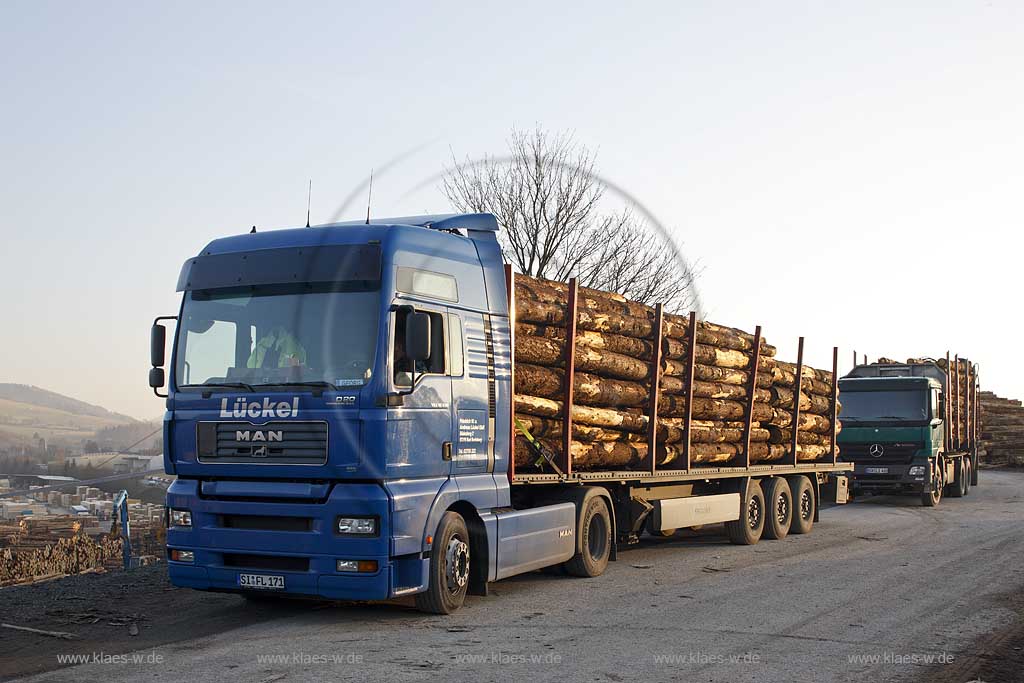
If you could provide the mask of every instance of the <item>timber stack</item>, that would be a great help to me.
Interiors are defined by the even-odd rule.
[[[19,519],[16,524],[5,523],[0,529],[3,540],[0,549],[0,587],[21,584],[71,574],[114,568],[122,564],[121,539],[107,535],[99,535],[94,539],[88,532],[95,528],[95,519],[90,516],[26,516]]]
[[[573,470],[660,468],[681,470],[694,465],[722,465],[790,461],[808,462],[833,457],[834,431],[839,430],[833,373],[777,360],[775,347],[756,334],[686,316],[673,315],[611,293],[529,277],[514,276],[514,382],[516,425],[515,459],[517,471],[543,466],[526,433],[545,450],[563,455],[568,445]],[[571,438],[565,439],[565,423],[571,424]],[[567,339],[576,338],[570,358]],[[572,375],[571,392],[566,375]]]
[[[987,462],[995,464],[1024,465],[1024,406],[1020,400],[1003,398],[991,392],[983,391],[979,393],[981,445],[985,452]]]

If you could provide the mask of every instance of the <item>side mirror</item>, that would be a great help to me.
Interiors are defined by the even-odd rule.
[[[414,362],[419,361],[427,361],[431,355],[431,323],[429,314],[421,312],[412,312],[406,318],[406,332],[405,349],[407,357]]]
[[[166,327],[157,323],[153,323],[151,330],[151,365],[155,368],[161,368],[165,363]]]
[[[177,316],[162,316],[155,319],[151,328],[151,346],[150,350],[152,367],[149,373],[149,385],[153,390],[155,395],[161,398],[167,398],[167,393],[161,394],[158,390],[165,385],[166,379],[164,368],[165,360],[166,328],[160,324],[160,320],[177,320]]]

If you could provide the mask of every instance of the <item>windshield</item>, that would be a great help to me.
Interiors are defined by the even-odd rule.
[[[840,416],[843,422],[854,421],[902,420],[913,421],[928,419],[927,391],[909,390],[907,391],[854,391],[842,392],[840,398],[842,408]]]
[[[370,380],[378,333],[379,291],[342,291],[336,286],[297,285],[276,285],[239,289],[187,292],[178,331],[176,381],[178,388],[227,384],[242,390],[283,384],[306,383],[327,388],[361,386]]]

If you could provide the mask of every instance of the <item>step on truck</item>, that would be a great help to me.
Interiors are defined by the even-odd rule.
[[[215,240],[183,265],[177,287],[183,294],[179,314],[157,318],[152,327],[150,387],[167,402],[164,423],[165,470],[177,478],[167,491],[169,576],[173,585],[256,596],[272,594],[347,600],[382,600],[414,595],[421,610],[444,614],[459,608],[467,594],[486,595],[489,582],[555,565],[576,576],[593,577],[642,533],[724,522],[731,541],[744,544],[812,530],[823,496],[845,502],[847,465],[836,461],[834,418],[828,457],[800,463],[795,455],[771,464],[752,464],[742,452],[734,465],[692,467],[687,452],[671,470],[652,465],[611,471],[575,471],[566,448],[529,472],[515,472],[514,461],[514,275],[503,263],[494,215],[485,214],[401,218],[249,233]],[[168,373],[164,370],[167,328],[176,325]],[[753,396],[758,364],[755,354],[748,395]],[[745,420],[748,450],[751,414]],[[571,301],[579,287],[569,283]],[[572,357],[564,369],[572,377]]]
[[[978,366],[964,358],[947,354],[944,359],[910,359],[905,364],[883,359],[876,363],[855,363],[854,369],[839,381],[843,428],[839,438],[842,460],[854,464],[851,482],[853,494],[910,494],[919,496],[924,507],[933,507],[939,504],[943,496],[962,497],[978,484],[979,384]]]

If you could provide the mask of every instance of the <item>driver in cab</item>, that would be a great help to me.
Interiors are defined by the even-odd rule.
[[[297,367],[306,365],[307,355],[305,349],[292,332],[280,324],[269,329],[257,342],[247,362],[247,368],[276,368]]]

